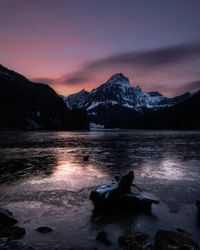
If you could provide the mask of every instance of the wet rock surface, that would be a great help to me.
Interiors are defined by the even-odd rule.
[[[25,234],[25,229],[14,225],[12,225],[17,223],[17,221],[9,210],[0,208],[0,249],[9,250],[13,250],[17,249],[22,250],[34,250],[34,249],[23,242],[24,241],[18,240],[21,239]]]
[[[187,235],[176,232],[167,231],[163,230],[160,230],[156,233],[155,238],[155,249],[158,250],[175,250],[173,249],[180,250],[198,250],[200,249],[198,245],[192,238]]]
[[[0,238],[8,238],[10,240],[18,239],[22,238],[25,234],[25,229],[17,226],[7,226],[5,227],[1,227],[0,230]]]
[[[124,248],[122,249],[135,250],[151,249],[153,248],[151,244],[146,242],[149,237],[149,235],[141,232],[126,232],[126,233],[120,236],[119,235],[118,241],[120,246]]]
[[[176,231],[182,233],[192,236],[192,234],[188,232],[181,228],[176,228]]]
[[[35,249],[29,246],[23,242],[19,240],[15,240],[9,241],[8,240],[3,243],[2,244],[0,239],[0,249],[7,250],[33,250]]]

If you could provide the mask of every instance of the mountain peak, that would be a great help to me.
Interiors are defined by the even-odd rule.
[[[143,112],[144,110],[153,109],[153,110],[160,109],[166,107],[172,106],[188,97],[182,97],[168,98],[164,96],[158,92],[143,92],[140,86],[132,87],[130,86],[129,79],[121,73],[118,73],[111,76],[109,80],[103,84],[89,92],[83,90],[75,94],[68,96],[65,102],[69,108],[77,108],[84,109],[89,112],[95,116],[99,108],[108,107],[111,105],[113,107],[116,105],[125,108],[134,110],[137,112]]]
[[[128,78],[126,77],[121,73],[117,73],[113,75],[112,75],[110,79],[105,83],[111,85],[115,85],[117,84],[122,85],[128,87],[130,87],[130,83]]]
[[[78,93],[83,93],[88,92],[84,89],[83,89]]]

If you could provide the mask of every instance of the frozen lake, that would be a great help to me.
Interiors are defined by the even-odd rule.
[[[0,206],[11,210],[21,226],[26,229],[25,241],[37,249],[65,249],[78,246],[87,247],[92,245],[104,250],[103,246],[95,241],[97,232],[104,230],[108,233],[109,238],[115,243],[108,249],[116,249],[118,236],[127,229],[149,233],[152,237],[158,229],[167,229],[174,230],[178,228],[184,229],[192,234],[194,239],[198,242],[200,235],[200,227],[197,223],[195,201],[200,198],[200,131],[162,131],[116,130],[101,130],[88,132],[0,132]],[[133,214],[113,214],[105,218],[101,223],[93,224],[90,220],[93,207],[89,199],[90,192],[94,187],[112,182],[114,176],[126,174],[131,169],[135,174],[135,182],[144,192],[156,197],[161,201],[159,205],[153,205],[152,214],[148,215],[143,213]],[[49,226],[54,230],[51,234],[42,235],[34,229],[40,226]],[[90,156],[88,163],[83,161],[85,154]]]

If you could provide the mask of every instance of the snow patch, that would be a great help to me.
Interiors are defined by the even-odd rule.
[[[98,106],[100,105],[111,104],[114,106],[114,105],[118,104],[118,102],[111,100],[107,101],[97,102],[92,102],[92,103],[87,109],[87,111],[93,109]]]
[[[101,102],[92,102],[92,104],[86,109],[88,110],[92,109],[101,104],[103,103]]]
[[[110,191],[114,190],[118,188],[118,183],[114,183],[116,184],[104,185],[96,189],[96,192],[100,194],[101,196],[104,195],[105,195],[105,198],[108,198],[110,193]]]
[[[130,105],[127,103],[126,103],[121,106],[132,109],[136,109],[134,106]]]
[[[97,124],[93,123],[90,123],[90,128],[91,130],[95,130],[104,129],[104,125]]]

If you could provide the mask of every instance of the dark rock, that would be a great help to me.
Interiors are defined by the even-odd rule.
[[[102,231],[103,232],[99,232],[96,238],[96,240],[107,246],[113,245],[111,244],[113,243],[109,240],[106,232]]]
[[[89,155],[87,155],[83,157],[83,161],[89,161]]]
[[[102,217],[102,215],[101,211],[100,211],[97,209],[93,209],[92,216],[91,215],[91,220],[93,223],[97,223],[101,221]]]
[[[48,233],[54,231],[50,228],[48,227],[38,227],[37,230],[38,232],[43,233]]]
[[[144,233],[138,232],[133,233],[129,232],[127,232],[123,235],[119,236],[118,241],[120,245],[126,249],[131,250],[138,250],[147,249],[151,249],[150,244],[149,245],[146,241],[149,236],[149,235]]]
[[[200,223],[200,200],[197,200],[196,203],[196,207],[197,205],[198,212],[197,217],[198,215],[198,220]]]
[[[188,236],[177,232],[173,232],[169,231],[160,230],[156,233],[155,238],[155,249],[158,250],[175,250],[173,249],[180,250],[199,250],[199,247],[197,243],[192,239]]]
[[[133,170],[126,175],[122,177],[118,183],[111,184],[102,186],[91,192],[90,197],[93,203],[95,208],[101,210],[105,210],[110,208],[119,209],[126,209],[135,210],[133,209],[151,210],[151,207],[152,203],[158,204],[159,200],[153,199],[143,194],[131,193],[131,189],[132,183],[134,179],[134,175]]]
[[[0,249],[3,249],[8,243],[9,242],[8,238],[0,238]]]
[[[177,231],[181,233],[186,233],[184,229],[178,228],[176,228]]]
[[[184,234],[193,235],[191,234],[190,233],[185,231],[184,229],[180,228],[176,228],[177,232],[184,233]]]
[[[11,241],[2,249],[7,250],[33,250],[35,249],[29,246],[23,242],[19,240],[13,240]]]
[[[12,214],[9,210],[0,208],[0,224],[3,225],[12,225],[17,223],[17,222],[16,218],[15,220]]]
[[[10,239],[8,240],[13,240],[22,238],[25,234],[25,229],[23,228],[21,228],[17,226],[8,226],[4,227],[1,227],[0,230],[0,238],[3,237]]]
[[[116,176],[114,177],[117,183],[118,181],[119,183],[120,177],[120,176]]]

